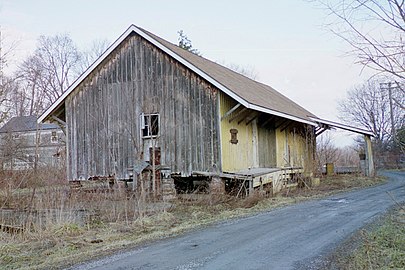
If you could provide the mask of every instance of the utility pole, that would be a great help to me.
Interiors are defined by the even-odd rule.
[[[393,89],[397,89],[399,87],[398,83],[394,82],[395,83],[389,82],[387,83],[380,83],[380,89],[383,90],[388,90],[389,100],[391,124],[391,134],[394,144],[396,141],[396,134],[394,117],[393,106],[393,100],[392,91]]]
[[[392,86],[391,81],[388,85],[389,102],[390,108],[391,127],[391,129],[392,137],[395,144],[396,138],[395,125],[394,120],[393,107],[392,90]]]

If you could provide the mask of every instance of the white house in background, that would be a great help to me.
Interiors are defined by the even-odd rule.
[[[48,166],[57,167],[64,166],[65,154],[65,136],[61,128],[55,124],[45,123],[37,124],[37,116],[12,117],[4,126],[0,128],[0,169],[7,170],[20,170]]]

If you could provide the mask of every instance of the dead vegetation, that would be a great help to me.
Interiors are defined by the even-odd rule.
[[[372,224],[357,233],[349,239],[331,255],[327,258],[323,268],[328,269],[405,269],[405,204],[399,204],[385,215]]]
[[[20,186],[9,188],[2,186],[0,200],[0,223],[3,227],[0,231],[0,269],[40,269],[59,268],[93,258],[98,257],[151,240],[178,234],[189,230],[202,227],[212,223],[252,214],[319,196],[323,196],[337,191],[379,183],[382,179],[372,179],[354,176],[341,176],[321,179],[320,185],[316,187],[305,186],[305,188],[285,190],[274,196],[258,191],[252,196],[241,199],[234,196],[207,194],[179,195],[177,199],[171,203],[144,199],[147,197],[135,192],[129,192],[116,186],[112,189],[102,183],[85,186],[77,190],[71,190],[68,185],[31,185],[29,178],[24,188]],[[4,225],[17,230],[7,230]]]

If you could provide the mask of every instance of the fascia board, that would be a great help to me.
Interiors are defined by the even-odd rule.
[[[309,118],[315,122],[318,122],[324,124],[338,128],[349,131],[365,135],[373,136],[373,137],[375,136],[371,131],[354,127],[339,123],[323,119],[311,117]]]

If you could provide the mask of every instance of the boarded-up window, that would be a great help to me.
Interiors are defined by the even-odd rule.
[[[142,114],[141,117],[141,133],[143,138],[148,138],[155,137],[159,135],[159,114]]]
[[[238,142],[237,136],[238,130],[236,129],[230,129],[231,137],[230,143],[231,142],[233,144],[237,144]]]

